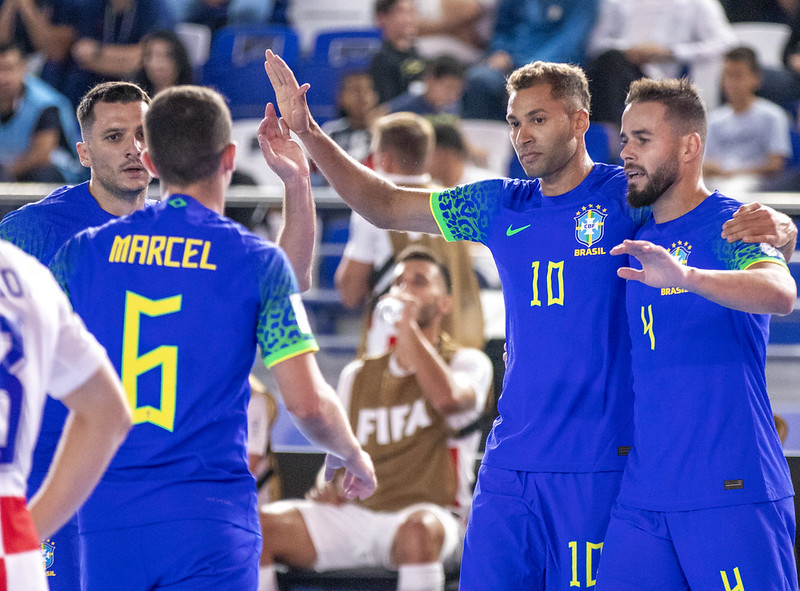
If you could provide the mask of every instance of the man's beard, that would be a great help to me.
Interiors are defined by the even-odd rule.
[[[627,196],[628,203],[635,208],[640,208],[650,206],[656,202],[677,180],[678,172],[678,163],[673,159],[669,159],[664,163],[651,175],[647,174],[648,183],[641,189],[637,189],[629,184]],[[644,169],[635,166],[629,168],[645,172]]]

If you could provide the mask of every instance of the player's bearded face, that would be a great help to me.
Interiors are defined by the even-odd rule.
[[[634,172],[640,175],[636,182],[629,182],[627,200],[632,207],[638,208],[650,206],[676,182],[678,177],[678,166],[677,157],[666,157],[651,174],[643,167],[631,164],[625,164],[626,175]]]

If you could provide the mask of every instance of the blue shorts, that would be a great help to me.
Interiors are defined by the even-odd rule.
[[[645,589],[656,591],[682,591],[692,589],[715,591],[761,591],[796,591],[798,586],[793,546],[795,535],[794,503],[791,497],[779,501],[679,512],[658,512],[635,509],[616,504],[613,509],[597,580],[597,591],[638,591]]]
[[[50,591],[74,591],[79,589],[80,574],[79,569],[79,540],[77,519],[74,515],[58,532],[42,542],[41,546],[45,572]]]
[[[67,523],[57,532],[41,543],[42,555],[46,577],[50,591],[74,591],[79,589],[80,576],[79,567],[79,541],[77,517],[73,515]],[[46,476],[47,472],[31,472],[28,482],[29,499],[37,492]]]
[[[461,568],[460,589],[464,591],[525,589],[530,590],[584,588],[593,585],[611,509],[618,494],[622,472],[572,473],[519,472],[481,465],[467,529]]]
[[[81,565],[81,590],[86,591],[147,591],[167,588],[171,591],[217,591],[223,589],[256,589],[258,584],[258,566],[261,547],[261,535],[222,521],[187,519],[120,529],[81,533],[83,549]]]

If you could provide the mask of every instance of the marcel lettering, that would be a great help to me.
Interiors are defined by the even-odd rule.
[[[574,256],[577,257],[585,256],[602,255],[606,254],[606,253],[603,247],[594,247],[596,248],[578,249],[574,249]]]
[[[210,262],[212,242],[204,240],[174,236],[133,234],[126,236],[115,236],[109,256],[109,262],[160,266],[177,268],[194,269],[216,270],[217,265]]]

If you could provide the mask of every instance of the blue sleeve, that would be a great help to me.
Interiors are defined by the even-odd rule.
[[[0,223],[0,238],[13,244],[42,262],[52,232],[47,224],[40,223],[29,215],[27,210],[23,208],[9,213]]]
[[[257,338],[265,364],[268,368],[280,362],[300,354],[319,350],[309,325],[299,292],[296,279],[286,255],[279,248],[270,248],[260,251],[259,264],[261,268],[256,271],[259,278],[260,302],[257,332]]]

